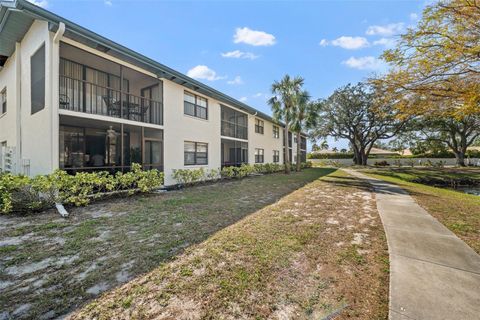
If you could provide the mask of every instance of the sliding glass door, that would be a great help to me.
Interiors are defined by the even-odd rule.
[[[62,123],[75,121],[70,117],[68,121],[61,121],[59,140],[59,167],[70,172],[102,170],[113,171],[128,171],[133,163],[139,163],[146,169],[156,169],[163,170],[163,132],[159,130],[119,124],[110,125],[100,121],[82,121],[78,126]],[[87,126],[81,126],[84,122]]]

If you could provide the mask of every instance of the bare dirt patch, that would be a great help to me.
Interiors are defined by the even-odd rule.
[[[123,198],[99,202],[84,208],[71,208],[71,216],[67,219],[60,218],[55,212],[23,216],[0,216],[0,319],[53,319],[71,312],[105,291],[116,287],[169,261],[190,246],[201,242],[219,230],[232,224],[332,170],[312,170],[288,176],[276,174],[201,186],[167,193]],[[194,274],[208,273],[199,267]],[[190,300],[180,297],[185,305]]]
[[[366,185],[342,172],[337,172],[326,177],[315,181],[213,235],[204,242],[190,247],[176,259],[157,268],[151,272],[103,295],[70,317],[72,319],[125,319],[129,318],[150,319],[321,319],[338,313],[337,319],[386,319],[388,314],[388,258],[385,237],[380,223],[364,223],[367,216],[370,222],[379,220],[375,205],[375,200]]]

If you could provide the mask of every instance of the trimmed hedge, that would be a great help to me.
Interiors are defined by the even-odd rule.
[[[124,191],[130,194],[137,192],[148,192],[161,186],[164,182],[164,174],[156,170],[142,171],[140,164],[132,164],[131,171],[124,173],[118,172],[113,175],[106,172],[83,172],[71,175],[61,170],[57,170],[53,173],[48,175],[40,175],[32,178],[9,174],[0,174],[0,213],[21,212],[25,213],[39,211],[52,207],[57,203],[61,203],[65,205],[81,206],[86,205],[93,199],[101,197],[110,192]]]
[[[224,167],[220,170],[214,169],[207,170],[203,168],[193,169],[177,169],[173,170],[173,177],[180,186],[188,186],[207,181],[216,181],[220,179],[238,179],[246,177],[255,173],[262,174],[268,174],[285,170],[284,164],[270,163],[264,164],[256,164],[252,165],[248,164],[243,164],[238,167],[232,166]],[[312,162],[302,163],[302,168],[308,168],[312,167]],[[290,170],[295,171],[296,169],[294,165],[292,165]]]

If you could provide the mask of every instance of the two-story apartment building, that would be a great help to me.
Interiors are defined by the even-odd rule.
[[[173,169],[205,167],[210,169],[245,163],[283,163],[283,128],[269,116],[200,82],[24,0],[0,1],[0,144],[2,148],[1,166],[11,171],[31,175],[44,174],[60,168],[70,172],[97,170],[128,170],[132,163],[140,163],[145,168],[155,168],[165,171],[166,185],[175,183],[171,176]],[[296,155],[296,143],[289,135],[292,156]],[[302,137],[303,154],[306,154],[306,139]]]

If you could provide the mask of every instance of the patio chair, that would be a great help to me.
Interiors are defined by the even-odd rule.
[[[119,117],[121,116],[121,112],[119,102],[114,99],[113,97],[106,95],[105,95],[101,97],[104,101],[107,107],[107,111],[108,115],[112,116]]]
[[[65,94],[60,94],[59,97],[59,106],[61,109],[65,109],[69,110],[70,108],[70,101],[69,97]]]

